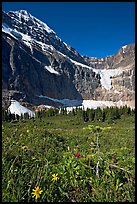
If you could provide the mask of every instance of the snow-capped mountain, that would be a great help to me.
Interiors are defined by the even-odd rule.
[[[86,99],[120,101],[118,100],[129,101],[134,100],[135,80],[135,45],[128,45],[121,47],[117,54],[109,57],[101,58],[97,58],[82,56],[73,48],[61,40],[53,30],[49,28],[47,24],[41,21],[24,10],[16,11],[2,12],[2,77],[3,99],[3,105],[8,104],[9,98],[12,98],[16,100],[21,100],[36,105],[43,104],[57,106],[61,105],[60,99],[61,100],[65,99],[78,100]],[[51,100],[51,98],[58,99],[56,100]]]
[[[77,61],[79,62],[86,63],[84,60],[75,49],[70,46],[69,46],[60,39],[53,30],[48,27],[47,24],[34,17],[29,13],[25,10],[21,10],[13,12],[11,11],[7,13],[3,12],[2,14],[3,20],[2,27],[2,31],[8,33],[13,37],[16,39],[21,40],[28,46],[31,48],[33,53],[33,46],[38,46],[41,50],[41,51],[56,49],[56,50],[61,52],[66,55],[72,59]]]

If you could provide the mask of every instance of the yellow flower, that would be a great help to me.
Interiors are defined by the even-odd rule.
[[[32,195],[33,199],[35,196],[35,199],[39,198],[41,193],[44,191],[42,190],[38,187],[35,187],[35,189],[33,189]]]
[[[93,181],[92,177],[89,177],[89,182],[92,183],[92,179]]]
[[[92,187],[92,194],[95,195],[96,193],[95,189]]]
[[[57,174],[53,174],[52,177],[53,177],[52,180],[54,181],[58,181],[56,180],[60,178],[56,177],[58,176],[58,172]]]
[[[29,130],[25,131],[28,133],[29,133]]]
[[[91,148],[88,150],[92,151],[96,149],[95,148]]]
[[[25,145],[21,147],[22,150],[27,151],[28,150],[28,146],[25,146]]]

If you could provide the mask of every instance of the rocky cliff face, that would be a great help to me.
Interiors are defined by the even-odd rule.
[[[83,57],[73,48],[65,43],[58,37],[54,31],[50,29],[47,25],[31,15],[27,11],[21,10],[21,11],[2,13],[2,75],[3,105],[7,104],[8,106],[9,97],[19,100],[25,101],[34,105],[47,104],[52,103],[46,99],[38,97],[41,95],[53,98],[61,99],[65,98],[72,99],[82,99],[111,100],[118,101],[119,99],[124,100],[134,100],[135,83],[135,45],[128,45],[121,48],[116,55],[104,58],[99,58]]]
[[[104,86],[97,88],[96,91],[95,98],[99,100],[106,100],[119,101],[117,100],[127,101],[134,100],[135,95],[134,90],[135,92],[135,45],[133,44],[129,44],[119,49],[118,53],[113,56],[111,56],[104,58],[96,58],[84,57],[89,66],[93,66],[96,71],[96,72],[100,73],[102,80],[102,85],[107,85],[107,83],[105,84],[105,80],[110,81],[110,82],[109,86]]]

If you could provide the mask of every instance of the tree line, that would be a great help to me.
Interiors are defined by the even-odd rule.
[[[79,120],[83,120],[84,122],[93,121],[99,121],[106,122],[104,121],[112,122],[115,120],[120,119],[122,115],[131,115],[135,114],[135,109],[131,109],[130,107],[124,106],[119,108],[117,107],[109,107],[102,109],[98,107],[97,109],[90,109],[84,110],[81,108],[77,107],[74,109],[73,107],[72,111],[69,112],[68,113],[66,108],[56,109],[52,109],[54,108],[44,111],[37,111],[35,114],[35,119],[39,119],[40,120],[44,117],[50,117],[60,115],[77,116],[78,121]],[[9,113],[7,109],[2,108],[2,120],[5,121],[21,121],[26,119],[30,119],[30,117],[28,113],[22,114],[21,116]],[[34,119],[33,117],[32,119]]]

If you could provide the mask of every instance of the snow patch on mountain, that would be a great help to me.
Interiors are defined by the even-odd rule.
[[[120,100],[121,101],[116,102],[110,101],[104,101],[88,100],[79,100],[63,99],[56,99],[41,95],[38,97],[43,98],[45,98],[55,102],[62,103],[63,106],[59,106],[59,108],[63,107],[67,109],[68,113],[70,110],[71,112],[73,108],[75,109],[76,107],[81,108],[85,110],[87,110],[87,108],[92,109],[97,109],[98,107],[103,108],[112,107],[116,107],[116,106],[118,107],[128,105],[126,101],[125,102]],[[44,106],[46,107],[47,105],[45,104]],[[49,106],[48,108],[50,108]]]
[[[21,105],[20,104],[19,102],[15,100],[11,100],[11,104],[8,109],[9,112],[16,115],[16,114],[20,116],[22,115],[20,114],[25,115],[23,114],[28,113],[30,117],[35,117],[35,112],[30,110],[27,108]]]
[[[63,41],[64,45],[68,48],[67,49],[71,51],[71,47],[64,42]]]
[[[92,69],[92,67],[86,65],[78,62],[74,60],[73,60],[61,52],[57,51],[59,54],[66,58],[66,59],[74,64],[85,68]]]
[[[50,66],[45,66],[45,69],[51,73],[53,74],[60,75],[57,71],[56,71]]]
[[[2,32],[8,33],[10,35],[16,39],[20,39],[21,40],[30,48],[31,52],[32,54],[33,52],[33,50],[31,44],[32,40],[31,37],[26,34],[24,34],[20,32],[15,29],[12,29],[5,24],[2,24]]]
[[[125,48],[126,50],[127,45],[123,46],[122,45],[123,53],[125,53]]]
[[[99,74],[101,78],[101,80],[100,78],[101,84],[105,89],[110,90],[112,86],[111,85],[111,79],[114,75],[115,76],[119,75],[124,71],[120,69],[93,69],[94,72]]]
[[[51,45],[46,44],[41,42],[42,41],[38,41],[33,39],[33,43],[39,44],[40,48],[41,46],[42,51],[51,51],[49,52],[55,51],[55,48]]]
[[[13,30],[6,25],[7,24],[2,24],[2,32],[7,33],[13,37],[13,38],[18,39],[10,32]]]
[[[92,67],[88,66],[78,62],[71,59],[70,60],[71,62],[79,66],[81,66],[85,68],[92,69]]]
[[[74,109],[78,108],[82,108],[84,110],[91,109],[95,109],[99,108],[103,109],[109,107],[122,107],[127,105],[128,106],[132,108],[133,110],[134,108],[134,106],[131,107],[129,103],[125,101],[121,101],[121,100],[117,102],[107,101],[103,101],[87,100],[83,100],[82,104],[80,106],[76,106],[66,107],[67,113],[68,113]]]

